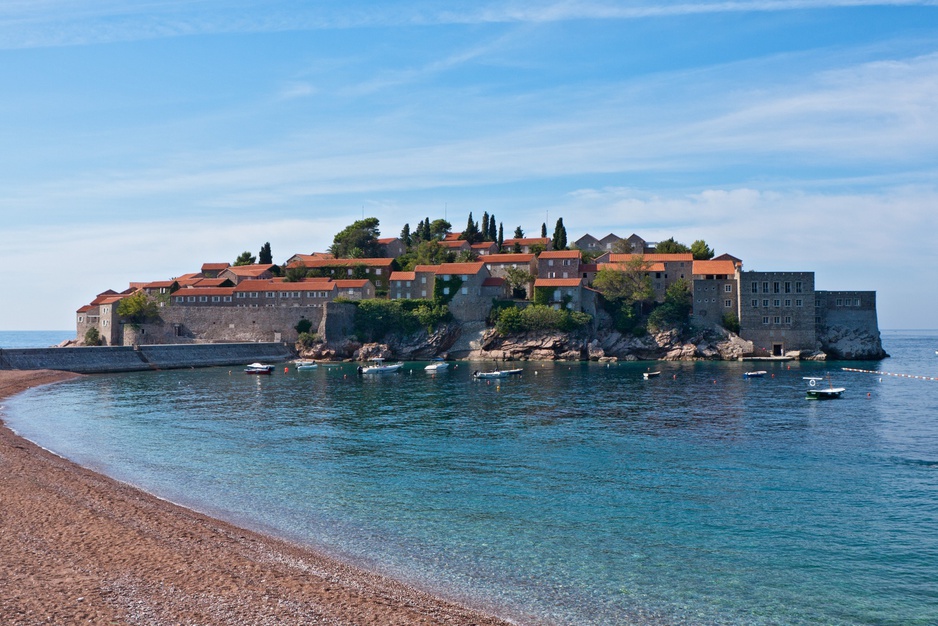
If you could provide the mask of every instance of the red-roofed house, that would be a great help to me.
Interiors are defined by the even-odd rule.
[[[413,299],[427,296],[421,296],[417,283],[417,277],[416,272],[392,272],[389,278],[389,299]]]
[[[535,301],[540,302],[546,301],[548,305],[558,309],[562,307],[577,311],[583,310],[583,294],[584,280],[578,276],[571,278],[539,278],[534,282]],[[546,298],[542,294],[546,294]]]
[[[524,290],[525,292],[524,297],[530,299],[533,297],[533,278],[537,276],[537,259],[534,254],[528,253],[518,253],[516,254],[494,254],[486,256],[480,260],[485,264],[491,275],[503,278],[508,278],[510,269],[527,271],[531,276],[532,280],[525,285]]]
[[[538,255],[538,278],[580,278],[580,270],[581,252],[578,250],[562,250],[558,251],[546,251]]]
[[[497,242],[487,241],[483,241],[471,245],[471,250],[476,254],[480,256],[487,256],[496,254],[500,251]]]
[[[539,247],[542,251],[552,250],[552,240],[549,238],[542,238],[520,238],[504,239],[502,246],[502,252],[507,253],[514,253],[517,247],[521,253],[532,253],[535,247]]]
[[[405,253],[405,247],[403,241],[399,238],[393,237],[391,238],[380,238],[376,240],[383,252],[385,257],[392,258],[396,258]]]
[[[692,318],[694,322],[702,325],[721,324],[724,314],[733,313],[739,318],[739,268],[734,260],[723,259],[719,260],[693,260],[693,301]]]
[[[651,279],[656,301],[662,302],[668,287],[678,280],[685,279],[690,283],[693,279],[693,266],[695,262],[692,253],[658,254],[649,254],[639,255],[610,253],[602,255],[596,259],[597,269],[625,269],[630,262],[641,260],[645,265],[645,270]]]
[[[233,291],[235,306],[252,308],[271,307],[319,307],[337,297],[337,287],[334,281],[327,278],[316,278],[295,282],[287,282],[275,279],[261,280],[246,280],[235,286]]]
[[[226,278],[230,280],[236,285],[245,280],[260,280],[269,279],[273,277],[272,269],[274,264],[252,264],[254,265],[232,266],[225,269],[217,275],[221,278]]]
[[[392,258],[355,258],[353,259],[311,259],[293,262],[288,265],[288,269],[298,267],[306,268],[310,276],[323,276],[335,279],[364,278],[370,279],[375,286],[377,292],[386,292],[390,286],[388,280],[396,261]]]
[[[202,275],[206,278],[217,278],[221,272],[230,267],[230,263],[204,263],[201,268]]]
[[[337,289],[336,297],[352,300],[374,299],[376,291],[375,285],[370,280],[364,279],[340,279],[333,281]]]
[[[500,297],[505,285],[490,282],[486,285],[486,280],[492,276],[483,262],[469,262],[467,263],[447,263],[439,265],[419,265],[414,268],[413,277],[414,297],[431,298],[438,296],[447,301],[447,307],[458,322],[472,322],[486,320],[491,307],[493,297]],[[400,273],[406,275],[410,273]]]

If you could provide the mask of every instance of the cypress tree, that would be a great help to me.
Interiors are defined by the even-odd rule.
[[[564,250],[567,246],[567,236],[565,228],[563,224],[562,218],[558,218],[552,240],[552,245],[555,250]]]

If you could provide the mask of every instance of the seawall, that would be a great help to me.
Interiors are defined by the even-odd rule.
[[[0,349],[0,369],[34,370],[47,369],[84,373],[130,372],[157,369],[170,369],[247,364],[254,361],[275,362],[291,358],[293,354],[290,347],[283,343],[226,343],[214,344],[146,345],[140,346],[46,348]]]

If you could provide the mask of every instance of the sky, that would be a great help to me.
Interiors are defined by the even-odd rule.
[[[531,236],[562,218],[569,237],[637,234],[647,240],[706,241],[714,251],[740,257],[749,271],[815,271],[816,289],[877,291],[880,329],[938,328],[938,1],[819,0],[422,2],[410,0],[300,2],[291,0],[4,0],[0,5],[0,258],[0,330],[71,329],[78,309],[106,289],[124,290],[130,282],[169,279],[271,244],[275,261],[328,248],[337,232],[361,217],[378,217],[382,236],[398,236],[404,225],[445,217],[458,230],[487,211],[503,224],[507,237],[518,226]]]

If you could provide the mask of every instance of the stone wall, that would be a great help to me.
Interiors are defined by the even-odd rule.
[[[257,361],[278,362],[292,357],[292,351],[287,345],[280,343],[229,343],[225,344],[201,344],[189,345],[94,347],[7,349],[0,350],[0,369],[50,369],[83,373],[129,372],[134,371],[228,365],[241,365]]]
[[[310,321],[314,329],[319,327],[323,316],[323,306],[287,307],[240,307],[186,306],[182,307],[167,307],[160,309],[161,322],[134,326],[124,324],[123,345],[145,345],[202,342],[285,342],[294,345],[298,335],[294,327],[304,318]]]
[[[790,351],[817,350],[814,278],[814,272],[763,272],[747,271],[740,274],[739,283],[739,300],[740,336],[753,343],[756,356],[781,356]]]
[[[817,291],[816,296],[816,308],[817,332],[820,349],[834,358],[861,359],[878,359],[887,356],[882,347],[876,310],[876,295],[874,291]]]
[[[339,343],[344,341],[353,333],[355,312],[357,308],[355,305],[347,303],[336,303],[332,302],[326,304],[322,318],[318,326],[318,333],[321,339],[328,343]]]

